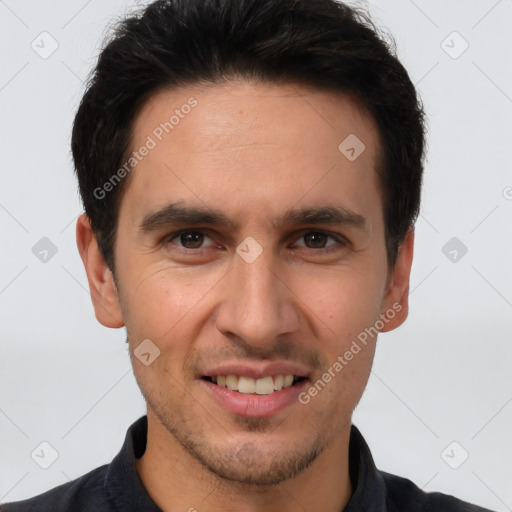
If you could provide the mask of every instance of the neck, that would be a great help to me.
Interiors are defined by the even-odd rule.
[[[212,473],[194,458],[166,429],[148,410],[148,432],[146,450],[143,456],[136,460],[136,467],[145,488],[158,507],[167,512],[215,512],[219,510],[237,510],[237,512],[284,512],[300,510],[321,510],[325,512],[341,512],[349,500],[352,491],[349,470],[348,448],[350,435],[350,423],[336,438],[313,462],[310,466],[294,477],[276,485],[249,485],[225,480]]]

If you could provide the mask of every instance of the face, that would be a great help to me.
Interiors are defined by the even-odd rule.
[[[135,120],[130,149],[155,144],[133,169],[120,206],[115,252],[117,291],[101,261],[85,257],[91,288],[96,287],[95,307],[99,321],[111,327],[126,326],[134,372],[151,414],[186,452],[219,477],[246,483],[272,484],[289,478],[310,464],[349,431],[351,416],[367,382],[375,347],[375,325],[380,331],[393,329],[405,319],[412,241],[400,253],[394,271],[388,271],[384,234],[383,208],[377,173],[379,137],[374,121],[349,98],[296,85],[259,85],[238,81],[227,84],[159,92],[148,101]],[[177,108],[179,120],[168,133],[159,128]],[[133,353],[145,339],[144,352],[145,365]],[[349,148],[338,146],[350,135]]]

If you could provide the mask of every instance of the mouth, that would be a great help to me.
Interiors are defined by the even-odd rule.
[[[237,393],[249,395],[270,395],[282,390],[296,385],[306,379],[306,377],[288,374],[288,375],[265,376],[257,379],[247,376],[228,375],[206,376],[202,377],[202,379],[215,385]]]
[[[199,380],[205,393],[223,410],[231,415],[256,418],[272,417],[293,406],[299,404],[298,396],[307,387],[309,380],[307,376],[275,371],[271,375],[253,370],[250,376],[251,370],[244,370],[240,368],[240,373],[247,373],[238,375],[232,371],[220,371],[213,375],[204,375]]]

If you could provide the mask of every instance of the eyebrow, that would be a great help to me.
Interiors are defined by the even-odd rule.
[[[145,215],[138,228],[143,234],[159,230],[172,225],[185,225],[189,226],[200,225],[207,225],[224,226],[234,230],[239,225],[219,210],[205,207],[185,206],[175,203],[171,203],[155,212]],[[343,207],[331,205],[294,209],[289,210],[280,216],[272,223],[274,228],[293,227],[307,224],[326,225],[326,224],[362,228],[366,227],[366,220],[363,216]]]

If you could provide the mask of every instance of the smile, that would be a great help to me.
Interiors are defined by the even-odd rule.
[[[211,399],[226,412],[237,416],[252,417],[268,417],[276,415],[295,404],[299,404],[298,396],[308,385],[309,381],[307,377],[289,374],[267,375],[263,373],[255,377],[230,374],[226,375],[204,376],[198,380],[202,388]]]
[[[220,375],[211,377],[205,377],[205,379],[212,383],[229,390],[244,394],[268,395],[289,387],[300,381],[304,380],[304,377],[289,375],[266,376],[258,379],[246,376],[226,375]]]

